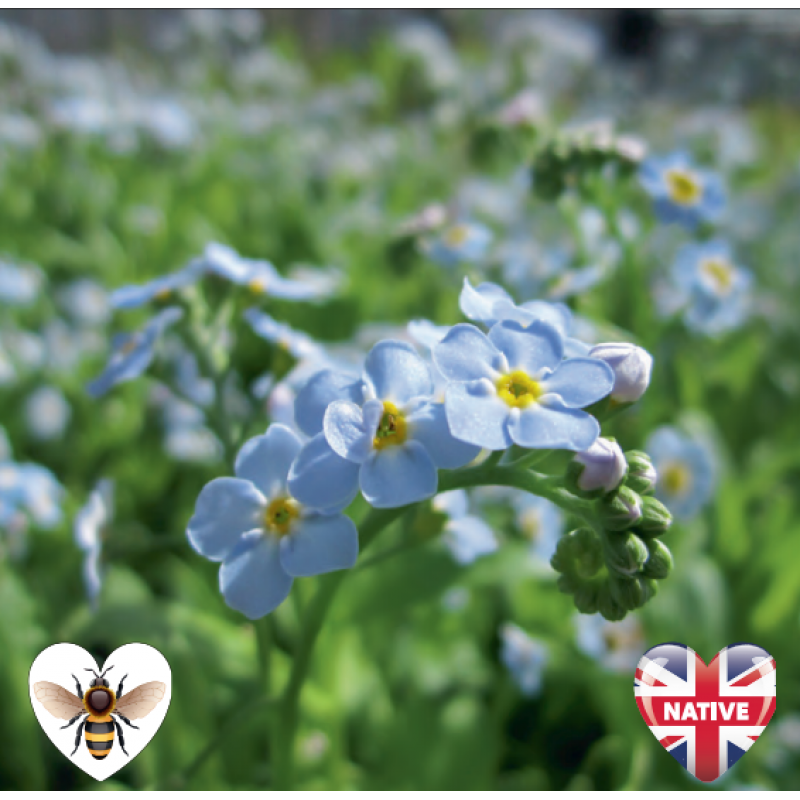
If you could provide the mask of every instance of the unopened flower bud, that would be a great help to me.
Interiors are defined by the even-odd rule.
[[[599,592],[597,604],[599,613],[608,621],[618,621],[623,619],[627,613],[627,609],[616,601],[612,596],[609,583],[605,582]]]
[[[588,580],[579,584],[575,589],[573,595],[575,606],[580,613],[587,614],[597,613],[599,596],[604,582],[597,580]]]
[[[583,578],[588,578],[596,574],[602,566],[604,561],[601,541],[596,533],[590,528],[580,528],[562,537],[559,541],[555,552],[551,560],[552,567],[559,572]]]
[[[673,567],[673,558],[668,548],[659,539],[654,539],[646,542],[646,544],[649,554],[642,571],[643,575],[649,578],[660,580],[668,577]]]
[[[623,533],[609,533],[606,539],[606,565],[609,570],[625,576],[632,576],[641,570],[649,555],[648,549],[644,543],[636,534],[629,532]]]
[[[653,497],[642,498],[642,517],[636,526],[637,530],[641,535],[649,538],[659,536],[667,531],[670,527],[672,523],[672,516],[670,512],[663,503]]]
[[[613,370],[615,377],[614,387],[610,395],[611,399],[618,403],[632,403],[639,399],[649,386],[653,360],[651,355],[643,349],[635,345],[626,343],[604,343],[594,346],[588,356],[605,361]]]
[[[642,517],[642,500],[636,492],[626,486],[621,486],[617,491],[602,498],[598,503],[598,516],[606,529],[612,531],[623,531],[638,523]]]
[[[645,452],[633,450],[625,452],[625,457],[627,461],[629,470],[625,481],[626,485],[641,495],[648,494],[654,491],[657,479],[657,473],[649,457]]]
[[[576,455],[567,470],[567,485],[578,494],[599,496],[616,489],[625,477],[627,466],[625,456],[615,440],[608,438],[598,438],[590,448]]]
[[[627,577],[612,575],[609,579],[609,587],[612,598],[620,605],[629,610],[633,610],[641,607],[656,593],[656,583],[640,576]]]

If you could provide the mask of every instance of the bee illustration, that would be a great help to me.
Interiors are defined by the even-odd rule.
[[[68,728],[80,718],[84,717],[77,730],[73,755],[77,750],[85,726],[85,741],[90,754],[97,760],[104,759],[111,751],[116,730],[121,748],[127,757],[122,728],[116,718],[120,719],[132,728],[139,729],[130,721],[145,718],[164,697],[166,687],[164,683],[156,681],[146,683],[131,691],[123,697],[123,684],[127,674],[121,680],[116,693],[109,688],[109,682],[104,677],[113,666],[98,675],[94,669],[85,668],[95,675],[84,695],[79,680],[73,675],[77,689],[77,698],[59,685],[45,681],[34,683],[34,695],[55,718],[69,720],[61,729]]]

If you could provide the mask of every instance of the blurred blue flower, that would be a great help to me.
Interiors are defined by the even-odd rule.
[[[100,284],[88,279],[79,279],[70,283],[59,291],[59,301],[64,311],[69,314],[77,324],[84,326],[99,326],[107,322],[110,317],[110,300],[106,291]]]
[[[387,339],[375,345],[367,356],[362,383],[340,380],[329,374],[323,379],[337,390],[351,393],[351,398],[334,400],[324,409],[323,430],[305,445],[290,474],[290,486],[295,496],[308,504],[323,508],[352,500],[359,488],[370,505],[381,508],[397,507],[433,497],[438,484],[437,468],[453,469],[463,466],[475,458],[480,448],[455,439],[448,428],[443,406],[431,400],[434,387],[429,366],[408,343]],[[296,418],[302,430],[308,421],[317,419],[321,408],[320,397],[330,396],[322,379],[317,377],[315,393],[300,392],[296,405]]]
[[[673,427],[665,426],[654,431],[646,442],[645,449],[650,456],[657,473],[656,496],[665,503],[676,519],[686,521],[695,516],[712,497],[716,482],[716,467],[714,455],[705,443],[685,436]]]
[[[505,623],[500,630],[501,648],[500,657],[522,694],[528,697],[534,697],[541,693],[543,673],[549,658],[549,650],[543,642],[530,636],[518,626],[512,623]]]
[[[699,222],[715,222],[721,215],[725,205],[725,193],[721,179],[716,173],[695,167],[687,152],[679,151],[663,157],[650,157],[641,164],[639,174],[640,183],[653,199],[656,214],[662,222],[669,223],[677,222],[687,228],[694,228]]]
[[[0,303],[23,307],[31,305],[37,298],[44,281],[43,275],[39,269],[31,266],[20,266],[4,261],[0,261]]]
[[[107,478],[98,482],[85,504],[76,514],[73,525],[73,532],[75,543],[84,555],[83,570],[83,577],[86,594],[92,608],[96,610],[98,599],[102,584],[102,575],[100,565],[100,558],[102,547],[102,541],[105,531],[113,516],[113,505],[114,483]]]
[[[498,547],[497,539],[491,527],[479,517],[468,514],[468,496],[465,490],[454,490],[438,494],[432,501],[434,510],[447,515],[449,520],[444,525],[443,540],[455,560],[462,565],[470,564],[478,558],[496,551]]]
[[[606,620],[599,614],[575,614],[574,619],[576,630],[576,644],[579,650],[597,661],[606,668],[613,671],[625,673],[634,670],[646,648],[644,634],[639,620],[633,615],[628,615],[622,621],[614,622]]]
[[[555,551],[564,526],[563,514],[559,508],[545,498],[522,491],[514,491],[511,497],[511,502],[516,514],[516,524],[523,536],[530,541],[530,554],[533,564],[542,572],[553,573],[550,560]]]
[[[62,505],[64,494],[64,489],[51,471],[40,465],[31,463],[19,464],[10,461],[0,462],[0,502],[4,508],[3,515],[8,515],[23,512],[28,515],[38,527],[46,529],[57,527],[62,519]]]
[[[158,341],[164,330],[181,318],[183,311],[175,306],[162,310],[136,333],[117,335],[112,341],[112,353],[105,369],[99,376],[87,385],[87,391],[93,397],[97,398],[108,392],[116,384],[130,380],[142,375],[152,362]]]
[[[430,237],[424,239],[422,243],[422,250],[431,259],[442,266],[449,267],[462,262],[478,262],[485,256],[493,237],[492,231],[483,224],[472,221],[459,221],[448,225]]]
[[[730,246],[720,239],[702,243],[685,245],[679,250],[672,269],[672,276],[676,286],[680,303],[687,306],[684,317],[688,327],[696,331],[710,335],[715,335],[740,326],[749,312],[750,292],[753,280],[751,272],[733,264]]]
[[[316,275],[308,268],[298,268],[298,279],[284,278],[271,263],[265,260],[248,259],[241,256],[231,247],[217,243],[210,243],[204,250],[203,262],[206,270],[238,285],[245,286],[255,294],[266,295],[286,300],[309,301],[326,298],[332,295],[339,286],[340,276],[335,270],[321,271]]]
[[[526,328],[516,321],[504,321],[493,326],[487,336],[473,325],[457,324],[433,350],[434,362],[450,383],[446,389],[445,406],[450,431],[459,439],[492,450],[505,449],[515,443],[522,447],[585,450],[595,441],[600,431],[599,423],[589,414],[580,410],[607,395],[613,387],[613,373],[608,365],[595,359],[580,357],[563,360],[565,342],[558,330],[546,321],[534,320]]]
[[[306,333],[292,329],[288,324],[277,321],[266,313],[254,308],[250,308],[245,311],[243,316],[257,335],[277,345],[299,360],[307,358],[323,358],[323,348]]]
[[[71,408],[62,391],[54,386],[45,385],[37,388],[26,398],[24,409],[25,417],[28,429],[34,438],[41,440],[49,440],[61,437],[69,421],[71,414]]]
[[[143,285],[123,286],[110,294],[110,303],[113,308],[126,310],[140,307],[154,300],[163,301],[172,300],[176,292],[198,281],[203,273],[203,263],[199,260],[193,260],[184,268],[174,273],[159,277]]]
[[[300,440],[289,428],[272,424],[264,435],[253,438],[244,444],[236,459],[235,478],[217,478],[206,485],[201,492],[187,530],[189,541],[198,552],[213,561],[221,561],[220,588],[227,604],[251,619],[263,617],[281,604],[290,591],[294,578],[314,575],[352,567],[358,555],[358,535],[354,523],[343,514],[323,514],[304,507],[288,492],[287,481],[290,467],[302,447]]]

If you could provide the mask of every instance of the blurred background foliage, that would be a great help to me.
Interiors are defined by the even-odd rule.
[[[111,289],[175,270],[216,240],[285,269],[294,264],[339,267],[347,280],[341,292],[315,305],[264,300],[269,313],[323,342],[370,343],[369,325],[398,326],[420,316],[444,325],[457,322],[461,276],[504,281],[519,302],[537,296],[508,280],[501,246],[520,234],[535,244],[528,279],[554,243],[573,242],[572,267],[597,267],[604,236],[617,245],[594,285],[567,292],[554,273],[538,283],[542,297],[564,300],[601,330],[646,347],[655,358],[652,386],[639,406],[616,419],[610,430],[626,448],[640,447],[658,425],[679,425],[714,451],[718,472],[714,496],[701,512],[668,533],[677,568],[661,592],[620,635],[600,626],[594,657],[580,648],[571,598],[559,593],[551,574],[532,572],[514,515],[501,505],[484,512],[504,542],[496,552],[464,568],[423,528],[421,546],[350,574],[318,642],[301,706],[297,786],[309,789],[704,789],[660,749],[636,710],[631,689],[633,665],[647,648],[664,641],[684,641],[707,661],[726,644],[749,640],[771,651],[780,667],[778,710],[764,738],[716,787],[794,788],[800,778],[799,604],[800,500],[798,302],[800,119],[794,93],[797,15],[718,18],[676,14],[567,15],[485,12],[388,12],[368,21],[354,12],[273,14],[212,11],[134,16],[69,11],[3,13],[3,19],[41,26],[53,50],[27,28],[0,24],[0,261],[34,268],[36,288],[32,302],[15,302],[13,280],[0,274],[0,420],[10,444],[4,459],[45,465],[63,486],[60,521],[46,531],[33,520],[4,522],[0,563],[0,787],[7,789],[255,789],[270,785],[269,713],[254,627],[221,601],[216,566],[194,555],[183,534],[200,487],[222,470],[214,456],[166,452],[163,407],[148,378],[119,387],[98,402],[83,387],[103,367],[111,335],[145,321],[143,312],[91,320],[62,291],[80,278]],[[714,339],[687,328],[680,316],[659,316],[659,285],[686,233],[658,223],[629,169],[597,169],[549,196],[519,188],[519,178],[561,128],[607,119],[658,154],[683,147],[726,179],[730,203],[720,229],[755,278],[750,318]],[[140,640],[161,650],[172,666],[171,710],[150,747],[102,786],[77,771],[51,746],[28,706],[27,672],[38,651],[59,640],[77,643],[102,660],[119,645]],[[442,268],[400,230],[403,222],[433,202],[491,227],[496,250],[481,263]],[[103,476],[115,481],[115,512],[102,543],[103,587],[96,610],[87,602],[71,520]],[[525,698],[501,661],[500,630],[511,621],[548,648],[542,690]],[[285,376],[292,359],[239,324],[234,357],[243,392],[265,371]],[[275,686],[285,678],[302,611],[315,588],[308,578],[276,615],[284,639],[270,666]],[[57,435],[43,435],[30,399],[41,386],[54,387],[70,411]],[[522,124],[501,112],[526,91]],[[634,219],[633,233],[618,230],[621,211]]]

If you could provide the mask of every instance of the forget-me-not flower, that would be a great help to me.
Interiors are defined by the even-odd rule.
[[[284,349],[297,359],[320,359],[324,357],[323,348],[306,333],[295,330],[285,323],[279,322],[268,314],[255,308],[250,308],[245,311],[243,316],[257,335]]]
[[[0,261],[0,303],[22,307],[29,306],[35,301],[44,282],[44,277],[38,268],[31,266],[21,266],[4,261]]]
[[[506,623],[500,628],[501,650],[500,656],[522,694],[528,697],[535,697],[541,692],[543,673],[549,658],[549,652],[547,646],[542,642],[530,636],[518,626],[512,623]]]
[[[71,316],[76,323],[83,326],[103,325],[110,317],[110,301],[106,290],[99,284],[89,279],[78,279],[70,283],[59,291],[59,299],[62,309]]]
[[[201,554],[213,561],[221,561],[220,588],[227,604],[251,619],[260,618],[275,609],[288,595],[295,577],[304,577],[352,567],[358,555],[358,535],[353,521],[340,513],[324,514],[304,506],[290,492],[286,482],[290,467],[300,450],[302,441],[292,431],[281,425],[271,425],[265,434],[247,441],[237,456],[234,477],[217,478],[206,485],[200,494],[186,532],[191,544]]]
[[[503,450],[514,444],[527,448],[586,450],[601,432],[596,419],[581,409],[605,397],[613,389],[614,377],[611,368],[599,360],[582,357],[564,359],[564,341],[558,330],[547,322],[535,320],[526,327],[515,321],[505,321],[495,324],[487,335],[471,324],[457,324],[433,350],[434,361],[449,383],[445,395],[445,407],[450,430],[457,439],[492,450]]]
[[[477,456],[480,448],[454,438],[448,427],[443,406],[433,400],[434,386],[430,368],[410,344],[388,339],[375,345],[367,356],[361,383],[333,373],[321,374],[312,384],[313,390],[300,392],[294,412],[299,426],[304,430],[316,427],[322,410],[322,431],[306,444],[290,475],[290,487],[298,498],[318,507],[325,507],[354,497],[359,488],[370,505],[381,508],[397,507],[420,501],[435,495],[438,483],[437,468],[454,469],[465,465]],[[348,399],[336,399],[321,407],[336,392],[349,394]]]
[[[24,409],[25,417],[28,429],[35,438],[42,440],[48,440],[60,437],[63,433],[69,421],[71,414],[71,408],[62,391],[54,386],[45,385],[37,388],[26,398]]]
[[[463,490],[453,490],[436,495],[432,502],[434,510],[447,515],[448,519],[444,526],[443,541],[455,560],[462,565],[470,564],[478,558],[496,551],[498,547],[497,539],[491,527],[479,517],[469,514],[469,504],[467,492]]]
[[[84,556],[83,569],[83,579],[86,593],[91,606],[95,609],[102,584],[102,576],[100,562],[103,535],[113,516],[113,505],[114,483],[107,478],[98,482],[85,504],[76,515],[73,527],[74,540]]]
[[[657,472],[656,497],[666,504],[676,519],[685,521],[693,518],[712,497],[716,482],[716,468],[714,456],[705,443],[689,438],[673,427],[665,426],[654,431],[647,441],[645,447]]]
[[[199,260],[193,260],[184,268],[176,272],[159,277],[143,285],[124,286],[114,291],[109,297],[112,308],[126,310],[140,307],[154,300],[163,301],[171,300],[176,292],[198,281],[203,273],[203,263]]]
[[[578,648],[587,655],[598,661],[603,667],[616,672],[627,672],[634,669],[646,647],[644,634],[639,620],[633,615],[629,615],[620,621],[608,621],[598,614],[575,614],[574,619],[576,630],[576,643]]]
[[[183,311],[176,307],[169,307],[161,311],[142,328],[134,333],[118,335],[112,341],[112,354],[106,367],[102,373],[87,385],[87,390],[91,396],[97,398],[108,392],[116,384],[136,378],[143,374],[153,360],[156,345],[160,337],[167,328],[181,318]]]
[[[684,245],[679,251],[672,268],[672,276],[682,301],[687,305],[684,316],[687,326],[696,331],[710,335],[715,335],[737,327],[743,322],[749,310],[750,290],[753,281],[751,273],[733,263],[730,247],[722,240],[712,240],[704,243]]]
[[[530,543],[530,554],[533,565],[541,572],[553,573],[550,560],[555,551],[564,526],[563,514],[557,506],[545,498],[522,491],[515,490],[511,496],[511,503],[515,511],[516,524],[522,534]]]
[[[639,175],[640,182],[653,200],[656,213],[662,221],[668,223],[676,222],[691,229],[701,222],[715,222],[720,216],[725,206],[725,194],[720,177],[714,172],[697,168],[687,153],[680,151],[663,157],[650,157],[641,164]]]
[[[426,255],[439,264],[446,267],[450,267],[462,262],[476,262],[481,260],[486,253],[493,238],[492,231],[483,224],[472,221],[457,221],[446,226],[435,234],[423,241],[422,248]]]

